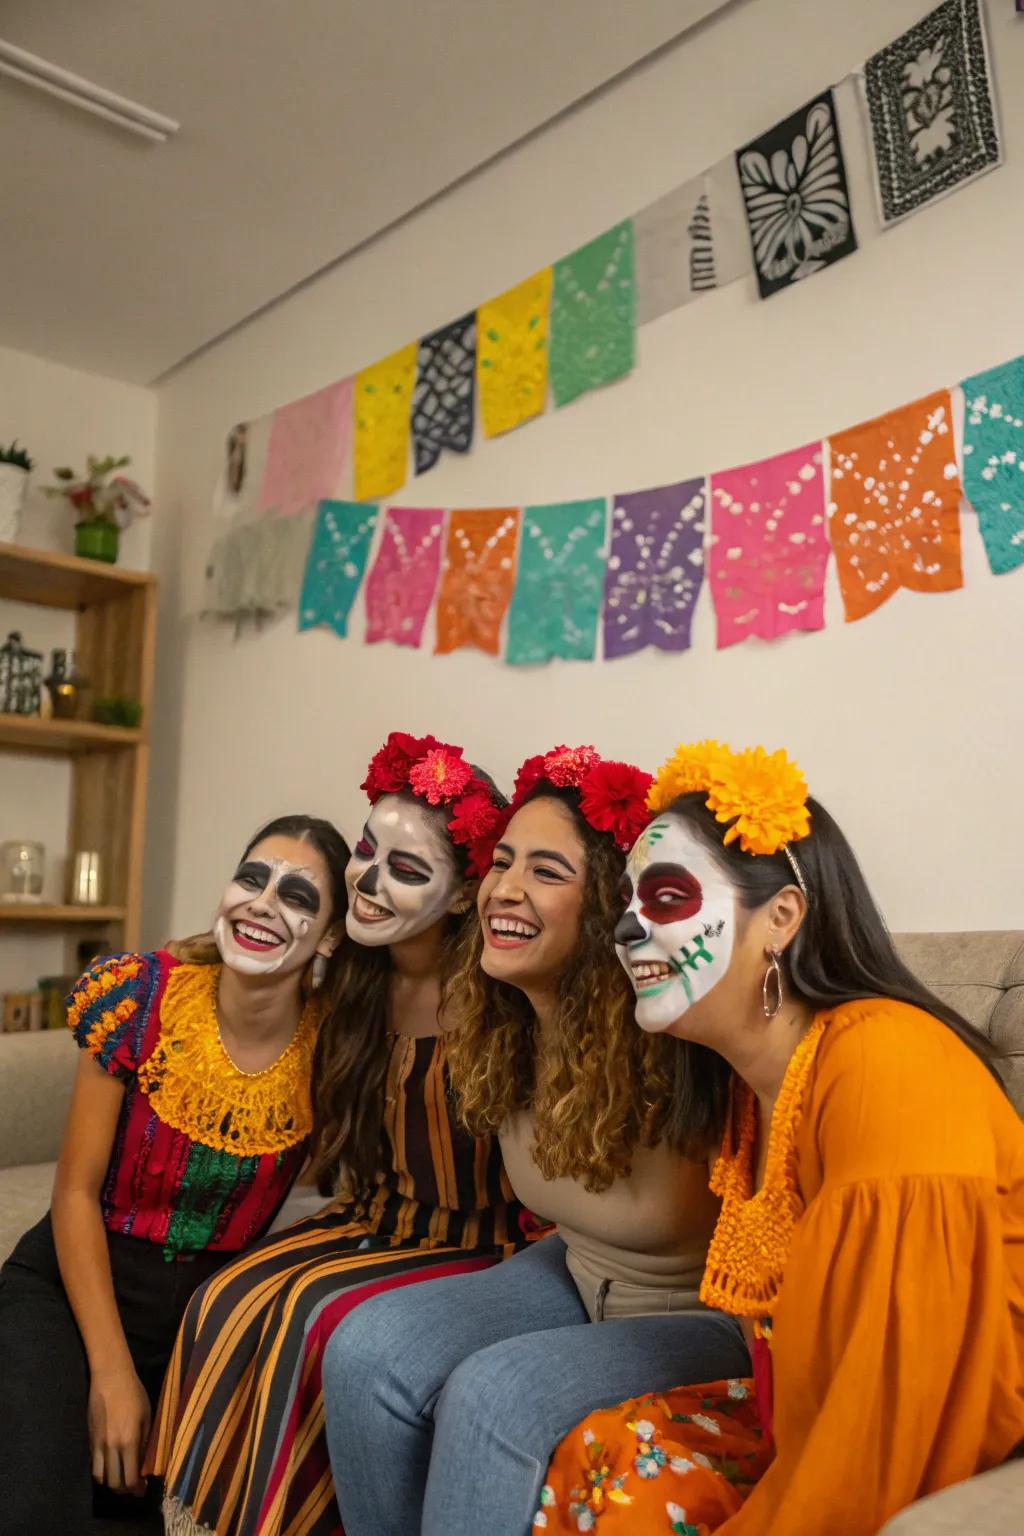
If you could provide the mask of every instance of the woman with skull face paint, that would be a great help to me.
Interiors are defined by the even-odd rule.
[[[177,1536],[216,1532],[218,1536],[331,1536],[341,1530],[324,1436],[319,1362],[336,1323],[377,1292],[489,1267],[522,1241],[494,1138],[470,1136],[456,1119],[448,1088],[442,993],[461,931],[471,917],[474,868],[470,844],[494,827],[504,800],[456,747],[395,732],[373,758],[364,786],[372,805],[347,869],[349,946],[330,996],[314,1073],[316,1108],[312,1166],[322,1192],[335,1198],[323,1211],[256,1246],[197,1293],[186,1313],[162,1399],[151,1454],[152,1467],[166,1477],[166,1529]]]
[[[347,845],[329,822],[293,815],[270,824],[252,840],[220,903],[215,924],[223,965],[181,963],[167,950],[99,959],[77,983],[68,1001],[68,1020],[82,1052],[49,1215],[22,1238],[0,1275],[0,1524],[9,1536],[76,1535],[91,1529],[93,1473],[101,1507],[125,1490],[142,1491],[141,1467],[152,1412],[184,1307],[196,1286],[269,1227],[305,1157],[312,1120],[310,1074],[322,1004],[310,984],[312,969],[327,969],[343,931]]]
[[[510,811],[478,893],[478,918],[452,986],[452,1073],[470,1126],[498,1132],[511,1184],[525,1205],[559,1228],[496,1269],[373,1299],[339,1326],[324,1357],[325,1411],[342,1515],[349,1536],[512,1536],[530,1525],[550,1450],[596,1396],[610,1402],[653,1379],[665,1385],[748,1367],[741,1331],[730,1319],[698,1309],[697,1290],[717,1207],[707,1188],[706,1160],[724,1114],[725,1071],[715,1057],[635,1030],[632,993],[611,943],[625,852],[644,823],[650,776],[625,763],[603,762],[591,747],[561,748],[523,764]],[[682,1330],[670,1314],[690,1313]]]
[[[662,769],[649,803],[656,816],[631,851],[623,888],[627,909],[615,930],[621,958],[637,991],[637,1022],[648,1033],[667,1032],[720,1052],[733,1068],[731,1109],[711,1186],[723,1201],[701,1290],[703,1300],[740,1318],[753,1346],[754,1376],[665,1391],[652,1378],[645,1395],[590,1415],[560,1445],[548,1472],[534,1529],[643,1536],[721,1531],[722,1536],[807,1536],[811,1531],[873,1536],[894,1513],[930,1493],[999,1464],[1024,1445],[1024,1130],[990,1066],[986,1039],[918,982],[899,960],[844,836],[783,754],[740,753],[706,742],[680,750]]]

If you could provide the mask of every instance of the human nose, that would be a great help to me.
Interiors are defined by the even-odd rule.
[[[379,881],[379,866],[375,861],[355,882],[356,891],[366,896],[373,897],[377,894]]]
[[[617,924],[614,931],[614,939],[616,944],[626,946],[646,939],[649,935],[640,922],[632,908],[628,908]]]
[[[524,897],[524,892],[521,875],[516,871],[515,866],[511,865],[501,871],[498,879],[491,892],[491,899],[514,904],[522,901]]]

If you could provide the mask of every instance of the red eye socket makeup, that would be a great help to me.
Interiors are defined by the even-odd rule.
[[[642,915],[654,924],[674,923],[696,916],[703,904],[703,892],[698,879],[682,866],[674,863],[658,863],[647,866],[638,882],[636,892]]]

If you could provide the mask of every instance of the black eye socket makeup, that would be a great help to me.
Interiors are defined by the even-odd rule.
[[[320,896],[315,884],[300,875],[285,875],[277,886],[280,899],[290,905],[300,908],[313,916],[318,915],[320,908]]]
[[[269,882],[271,874],[271,870],[269,864],[259,861],[250,861],[246,860],[240,865],[233,878],[234,883],[256,891],[263,891]]]
[[[410,884],[426,884],[434,874],[432,866],[425,860],[413,854],[400,850],[394,850],[388,857],[388,868],[397,880]]]

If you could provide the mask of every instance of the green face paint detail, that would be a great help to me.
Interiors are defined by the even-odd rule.
[[[680,952],[682,959],[682,964],[695,972],[701,962],[709,965],[713,963],[714,957],[708,949],[705,943],[703,934],[696,934],[690,942],[694,946],[692,954],[689,945],[682,945]]]
[[[644,832],[637,849],[637,856],[642,861],[646,861],[654,847],[661,839],[669,829],[669,824],[663,820],[653,822]]]

